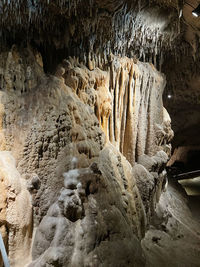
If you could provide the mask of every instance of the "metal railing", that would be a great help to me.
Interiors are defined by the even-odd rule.
[[[195,170],[197,171],[186,172],[188,173],[183,173],[175,175],[173,175],[173,179],[174,178],[178,180],[190,179],[195,178],[199,176],[200,176],[200,170]]]
[[[10,267],[10,266],[7,254],[4,243],[2,237],[1,232],[0,235],[0,249],[2,257],[4,263],[4,267]]]

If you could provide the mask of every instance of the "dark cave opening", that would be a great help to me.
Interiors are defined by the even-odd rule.
[[[200,169],[200,150],[192,150],[188,152],[188,156],[186,165],[186,169],[189,171],[198,170]]]
[[[65,59],[69,57],[69,52],[68,48],[63,47],[65,48],[57,49],[54,45],[50,45],[46,46],[42,45],[39,46],[35,45],[37,49],[41,54],[43,60],[43,64],[45,73],[50,74],[55,73],[56,69],[57,66]]]
[[[192,149],[185,147],[187,148],[183,149],[180,147],[175,150],[174,149],[174,153],[171,158],[172,162],[169,166],[170,169],[173,174],[178,174],[190,172],[200,170],[200,151],[199,149],[194,147]],[[173,159],[174,157],[175,159],[175,160]]]

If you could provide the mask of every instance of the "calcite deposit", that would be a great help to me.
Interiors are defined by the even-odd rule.
[[[59,65],[55,74],[48,77],[43,73],[41,59],[37,52],[30,48],[26,48],[26,59],[23,53],[14,46],[11,51],[2,55],[2,59],[10,67],[1,71],[4,76],[2,98],[2,109],[4,113],[3,131],[5,140],[4,150],[11,150],[17,161],[17,168],[23,178],[27,180],[27,185],[32,201],[34,216],[34,221],[29,224],[34,226],[34,234],[32,251],[33,263],[29,266],[43,266],[47,264],[65,266],[103,266],[111,264],[117,266],[134,265],[141,266],[144,261],[140,245],[140,241],[145,232],[166,176],[164,169],[168,156],[164,151],[171,140],[169,136],[170,124],[166,127],[166,112],[163,108],[162,101],[162,94],[165,83],[164,77],[151,65],[126,58],[111,57],[109,66],[104,70],[97,68],[91,70],[74,59],[65,60]],[[140,170],[134,167],[137,160],[146,173],[145,179],[151,183],[150,189],[145,189]],[[148,204],[146,202],[146,190],[150,190]],[[153,162],[152,167],[148,165],[148,161]],[[143,160],[145,154],[148,160]]]
[[[57,266],[70,267],[138,267],[173,266],[198,267],[199,235],[197,217],[193,217],[182,189],[173,181],[168,187],[168,178],[172,179],[166,170],[166,165],[170,166],[182,158],[187,165],[190,152],[197,148],[199,112],[193,117],[192,110],[199,111],[198,66],[198,39],[195,30],[198,24],[188,16],[184,1],[144,0],[136,1],[122,0],[118,1],[102,0],[21,1],[5,0],[0,3],[0,202],[0,231],[4,241],[11,267],[38,267]],[[175,138],[173,150],[171,143],[174,136],[171,123],[175,126]],[[183,111],[181,117],[176,115],[176,110]],[[183,62],[187,58],[192,70]],[[194,96],[187,90],[189,82]],[[181,259],[182,247],[185,256]]]
[[[9,251],[10,261],[11,266],[23,266],[30,261],[30,251],[32,235],[32,212],[31,197],[27,189],[26,182],[19,173],[16,168],[15,160],[9,151],[0,151],[0,163],[1,183],[0,214],[0,228],[3,239],[6,246]]]

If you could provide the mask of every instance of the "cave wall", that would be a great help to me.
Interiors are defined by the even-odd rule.
[[[162,94],[165,84],[165,78],[151,65],[130,59],[111,56],[109,65],[101,69],[90,65],[90,69],[79,62],[76,58],[63,61],[57,68],[55,75],[46,75],[43,70],[42,58],[38,52],[30,47],[20,50],[14,45],[10,51],[1,55],[1,64],[7,68],[1,68],[1,85],[2,124],[1,135],[2,151],[10,151],[16,160],[17,171],[26,183],[31,196],[33,208],[33,222],[29,221],[21,237],[24,241],[33,225],[33,243],[32,250],[27,249],[34,259],[30,266],[43,266],[47,264],[63,266],[89,266],[93,264],[103,266],[115,263],[115,266],[123,266],[128,264],[138,266],[145,263],[140,242],[145,233],[162,189],[162,185],[166,178],[166,173],[164,169],[170,150],[169,143],[173,135],[170,126],[170,120],[162,103]],[[2,222],[2,227],[7,227],[5,238],[9,239],[9,211]],[[14,244],[15,256],[19,254]],[[15,260],[12,266],[20,266]],[[20,227],[20,221],[16,227]],[[14,238],[18,239],[17,234]]]
[[[164,103],[172,119],[172,125],[175,135],[173,142],[174,149],[178,149],[184,147],[188,150],[192,147],[200,145],[199,141],[200,127],[199,129],[200,117],[200,101],[199,78],[200,71],[199,66],[200,59],[199,56],[199,20],[192,15],[192,7],[186,3],[184,3],[181,15],[184,23],[181,24],[181,34],[178,39],[176,48],[172,51],[165,54],[165,58],[163,62],[162,71],[166,74],[167,84],[164,95]],[[198,2],[193,0],[192,5],[196,6]]]
[[[171,153],[171,140],[173,136],[170,117],[163,105],[162,97],[167,80],[167,93],[170,87],[169,80],[179,82],[177,57],[185,46],[181,46],[178,54],[176,39],[181,33],[180,9],[184,6],[182,1],[118,1],[100,0],[88,1],[83,0],[69,1],[27,1],[5,1],[0,4],[2,15],[0,21],[1,40],[0,45],[0,145],[4,162],[8,158],[13,162],[12,167],[18,180],[18,184],[10,184],[4,181],[7,174],[2,175],[1,186],[3,192],[1,200],[0,226],[13,267],[22,265],[18,260],[24,244],[26,244],[26,258],[30,266],[145,266],[144,248],[140,245],[149,227],[161,194],[167,184],[165,167]],[[11,201],[24,216],[21,220],[16,220],[17,215],[4,207]],[[17,202],[22,194],[27,208]],[[8,196],[10,191],[15,193],[16,197],[10,200]],[[9,217],[16,222],[14,226],[10,224]],[[172,107],[165,102],[170,111]],[[167,76],[161,73],[161,68]],[[22,189],[18,190],[19,183]]]
[[[32,208],[31,197],[27,189],[26,181],[22,178],[20,174],[16,168],[15,160],[10,152],[11,151],[1,151],[0,157],[1,159],[0,167],[1,173],[1,199],[0,203],[1,207],[0,218],[0,228],[3,239],[6,247],[9,252],[10,262],[11,266],[18,266],[27,264],[31,259],[30,255],[30,251],[32,236]]]
[[[132,165],[137,161],[138,157],[144,154],[151,156],[161,149],[170,154],[170,143],[173,133],[170,127],[171,122],[166,110],[163,107],[162,96],[165,85],[165,76],[156,70],[152,64],[146,64],[136,60],[127,58],[127,57],[122,58],[111,55],[108,63],[104,71],[94,67],[96,62],[90,62],[89,69],[76,61],[71,59],[62,63],[55,74],[62,73],[66,84],[73,89],[73,90],[85,104],[89,104],[93,109],[108,140],[121,151]]]
[[[195,170],[199,170],[200,165],[198,153],[193,152],[199,150],[200,141],[199,137],[200,133],[200,106],[199,75],[200,71],[199,68],[198,41],[198,37],[193,30],[186,28],[185,32],[187,43],[186,41],[182,41],[176,54],[167,55],[163,65],[163,70],[166,74],[166,78],[168,81],[164,94],[164,103],[172,119],[172,127],[174,131],[174,138],[172,143],[173,149],[173,156],[168,164],[169,166],[173,165],[177,167],[177,172],[185,172]],[[192,162],[189,158],[190,155],[194,154]]]
[[[165,92],[164,99],[165,105],[170,114],[172,121],[172,126],[175,133],[175,137],[173,141],[174,147],[183,146],[199,146],[199,133],[200,111],[199,101],[200,97],[199,86],[199,56],[195,59],[190,45],[187,43],[183,43],[182,48],[175,58],[174,54],[167,57],[165,62],[163,66],[163,71],[166,73],[168,82]],[[170,93],[171,98],[167,98]]]

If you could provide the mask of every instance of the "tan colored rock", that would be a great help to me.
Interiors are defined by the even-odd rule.
[[[8,249],[9,257],[11,266],[15,267],[26,266],[24,265],[30,261],[30,252],[32,233],[32,211],[31,198],[29,193],[26,188],[26,181],[23,179],[21,177],[15,166],[15,161],[10,152],[4,151],[0,151],[0,168],[1,182],[0,180],[1,196],[0,202],[1,208],[0,218],[1,228],[1,233],[3,237],[5,244]]]
[[[36,229],[33,247],[33,260],[32,265],[58,264],[62,266],[86,266],[93,263],[100,267],[102,256],[106,265],[125,266],[129,264],[140,266],[144,263],[140,246],[140,240],[144,235],[156,202],[159,198],[165,175],[163,169],[167,159],[167,154],[158,151],[163,149],[156,141],[155,123],[162,126],[163,120],[163,113],[162,94],[165,83],[164,77],[149,64],[137,62],[133,59],[112,56],[107,69],[103,70],[96,68],[90,70],[75,58],[70,58],[66,60],[58,67],[56,76],[45,76],[37,59],[37,54],[28,49],[26,61],[22,53],[15,51],[20,59],[20,67],[13,68],[11,64],[14,59],[12,54],[2,56],[2,60],[10,62],[8,74],[12,70],[10,87],[17,89],[12,91],[5,82],[5,90],[2,96],[2,102],[5,112],[5,118],[3,127],[6,143],[6,149],[11,150],[17,162],[17,169],[26,180],[31,194],[34,213],[33,219],[34,233]],[[152,171],[144,171],[140,180],[131,168],[139,158],[145,155],[156,163],[147,168]],[[23,82],[22,76],[26,74],[30,81],[24,92],[20,86]],[[71,172],[73,158],[77,159],[75,170]],[[149,184],[148,190],[142,190],[145,183]],[[63,173],[67,173],[63,189]],[[144,200],[145,194],[149,194],[149,201]],[[8,249],[12,252],[12,243],[8,244]],[[15,81],[12,75],[17,75]]]
[[[5,113],[4,106],[3,104],[0,104],[0,151],[3,150],[7,149],[6,148],[6,142],[3,129],[3,121]],[[0,98],[2,98],[2,94],[1,92]]]
[[[133,59],[116,57],[112,56],[110,59],[110,70],[106,72],[97,68],[91,71],[84,67],[82,68],[72,59],[64,64],[66,73],[73,73],[73,77],[79,78],[79,82],[75,82],[77,86],[75,91],[81,100],[85,103],[89,103],[84,93],[92,92],[94,100],[96,97],[96,103],[92,105],[101,126],[108,139],[114,145],[123,153],[132,165],[133,165],[139,155],[146,154],[152,156],[161,149],[161,145],[169,144],[173,135],[171,131],[170,120],[169,115],[165,115],[167,110],[163,109],[162,96],[165,84],[165,77],[157,71],[153,65],[137,62]],[[163,130],[163,137],[157,137],[159,135],[156,125],[161,125],[161,133]],[[69,85],[69,74],[65,79],[66,84]],[[170,155],[170,146],[165,149]],[[161,141],[155,142],[156,137]],[[91,86],[95,90],[91,91]]]

